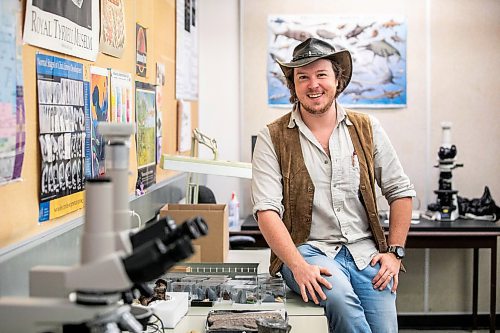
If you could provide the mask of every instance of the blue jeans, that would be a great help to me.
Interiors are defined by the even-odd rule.
[[[353,332],[394,333],[398,332],[396,305],[396,294],[391,293],[392,280],[383,291],[374,289],[371,282],[381,266],[377,263],[374,267],[369,265],[361,271],[356,267],[354,260],[347,248],[344,245],[334,259],[328,258],[322,251],[308,244],[303,244],[297,248],[308,264],[326,267],[333,276],[323,276],[332,284],[332,289],[322,288],[328,299],[320,301],[320,305],[324,307],[329,324],[330,332],[345,333]],[[300,291],[291,271],[287,266],[283,265],[281,269],[281,273],[288,287],[300,295]]]

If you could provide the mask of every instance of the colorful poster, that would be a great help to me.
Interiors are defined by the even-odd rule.
[[[138,170],[137,190],[142,191],[155,183],[156,179],[156,112],[155,103],[156,105],[155,87],[152,85],[136,81],[136,138],[137,148]]]
[[[127,123],[131,122],[132,96],[132,77],[130,73],[119,72],[115,70],[110,70],[110,93],[111,97],[110,118],[110,122]]]
[[[176,90],[176,99],[193,100],[198,100],[198,34],[196,4],[196,0],[176,0]]]
[[[92,66],[90,70],[91,74],[90,88],[91,94],[91,138],[91,168],[90,177],[94,178],[105,174],[105,145],[104,138],[98,133],[97,128],[99,122],[107,122],[109,119],[108,115],[109,95],[109,73],[108,69]]]
[[[22,66],[22,41],[20,37],[20,25],[21,19],[19,5],[17,1],[0,2],[0,75],[2,79],[0,83],[0,186],[13,181],[18,180],[21,176],[22,166],[24,158],[25,136],[25,119],[23,89]]]
[[[351,52],[353,63],[353,72],[351,82],[338,99],[342,105],[352,108],[401,108],[406,106],[407,97],[406,80],[406,20],[402,17],[390,16],[378,17],[343,17],[319,15],[315,16],[280,16],[268,16],[268,63],[267,70],[268,92],[268,105],[273,106],[282,106],[289,107],[289,91],[286,85],[286,81],[279,66],[274,60],[287,61],[291,59],[293,50],[299,43],[310,37],[322,39],[333,45],[336,50],[346,49]]]
[[[41,170],[39,220],[41,222],[59,217],[83,207],[84,201],[83,189],[85,180],[84,173],[85,158],[84,154],[85,132],[85,106],[88,96],[83,80],[83,64],[52,56],[37,54],[36,59],[39,125],[39,137],[41,157]]]
[[[29,44],[84,59],[95,61],[99,50],[99,0],[27,0],[26,5],[26,9],[24,31],[24,41]]]
[[[101,22],[101,38],[100,49],[103,53],[120,58],[122,57],[125,43],[125,17],[123,0],[101,0],[101,11],[102,15]]]
[[[138,24],[136,24],[136,74],[142,77],[146,77],[147,69],[147,29]]]

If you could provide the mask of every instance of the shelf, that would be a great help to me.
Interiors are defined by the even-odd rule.
[[[178,155],[171,155],[165,154],[161,157],[163,158],[162,168],[168,170],[180,171],[203,174],[225,176],[252,179],[252,167],[251,163],[237,162],[231,161],[202,159],[194,157]]]

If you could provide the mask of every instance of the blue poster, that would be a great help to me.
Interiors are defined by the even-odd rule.
[[[406,73],[406,20],[401,17],[392,16],[376,17],[344,17],[317,15],[306,16],[274,15],[268,17],[268,51],[267,64],[268,102],[269,106],[284,107],[290,107],[289,100],[290,95],[282,72],[275,60],[289,62],[292,57],[293,49],[300,43],[310,37],[321,39],[329,43],[337,50],[346,49],[350,51],[353,61],[353,75],[350,83],[344,92],[339,96],[338,100],[343,106],[353,108],[401,108],[406,107],[407,100]]]
[[[40,205],[39,222],[59,217],[83,207],[85,175],[85,111],[88,107],[88,89],[88,85],[83,83],[83,64],[52,56],[36,54],[38,112],[39,116],[39,139],[41,156],[40,173]]]

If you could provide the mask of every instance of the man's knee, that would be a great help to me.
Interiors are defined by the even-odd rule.
[[[328,289],[324,288],[323,289],[327,298],[322,305],[324,306],[327,312],[332,311],[341,314],[345,314],[351,311],[353,307],[359,307],[360,305],[359,299],[357,297],[350,286],[337,282],[332,282],[332,289]]]

